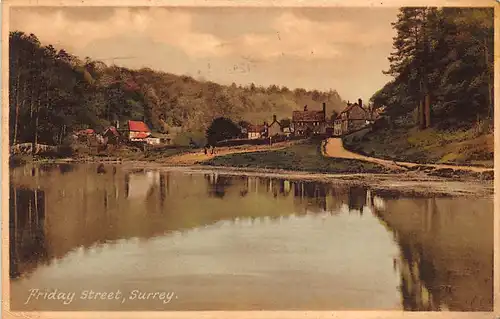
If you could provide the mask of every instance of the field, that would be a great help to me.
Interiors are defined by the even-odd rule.
[[[355,160],[327,158],[321,154],[321,141],[317,140],[308,140],[303,143],[292,145],[282,149],[266,151],[231,154],[223,156],[218,156],[200,163],[204,165],[249,168],[254,168],[275,169],[301,171],[324,173],[386,173],[390,171],[385,167],[377,164]]]

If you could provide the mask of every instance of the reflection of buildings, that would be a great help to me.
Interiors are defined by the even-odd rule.
[[[349,188],[349,195],[348,206],[350,211],[354,210],[359,211],[362,216],[363,213],[363,208],[366,206],[367,202],[367,188],[362,186],[354,186]]]
[[[333,184],[246,176],[230,176],[219,174],[192,174],[143,170],[129,172],[114,166],[85,165],[63,166],[54,165],[32,168],[22,167],[11,172],[12,184],[17,187],[17,196],[12,195],[11,226],[18,231],[12,231],[11,250],[13,272],[26,273],[38,263],[62,257],[77,247],[86,248],[113,240],[136,237],[147,238],[175,230],[190,229],[213,224],[222,220],[260,220],[274,223],[294,215],[323,213],[338,214],[341,206],[349,201],[349,188]]]
[[[208,195],[214,197],[222,199],[229,194],[236,194],[241,197],[245,197],[254,194],[259,194],[265,196],[272,196],[277,199],[290,197],[295,208],[294,211],[298,214],[305,214],[308,212],[319,213],[323,212],[338,213],[343,204],[348,206],[350,211],[359,211],[362,215],[364,206],[370,205],[371,201],[367,199],[368,189],[365,187],[344,187],[328,183],[324,183],[311,181],[287,180],[276,178],[249,176],[226,176],[215,173],[205,174],[205,179],[208,185]]]
[[[146,198],[151,188],[155,186],[160,184],[160,173],[157,171],[145,171],[147,172],[134,173],[128,174],[126,178],[126,197],[130,199],[142,199]]]

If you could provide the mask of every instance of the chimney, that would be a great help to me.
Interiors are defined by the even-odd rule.
[[[277,117],[274,113],[273,118],[273,122],[277,122]]]
[[[119,120],[116,120],[116,129],[119,129]]]
[[[307,111],[307,105],[304,106],[304,111]]]
[[[326,104],[327,103],[323,102],[323,109],[322,109],[324,114],[326,114]]]
[[[361,107],[363,107],[362,103],[362,99],[358,99],[358,105]]]

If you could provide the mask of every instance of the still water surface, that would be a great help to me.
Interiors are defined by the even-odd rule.
[[[493,301],[493,198],[410,198],[381,195],[369,187],[260,177],[231,176],[215,173],[144,170],[131,170],[110,166],[64,164],[14,168],[11,172],[10,253],[11,309],[16,310],[399,310],[491,311]],[[107,293],[105,301],[98,293]]]

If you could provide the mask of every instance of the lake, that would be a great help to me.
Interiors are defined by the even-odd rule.
[[[319,182],[281,178],[226,175],[220,172],[189,172],[152,169],[127,169],[120,166],[89,164],[46,164],[10,169],[10,252],[11,310],[332,310],[493,311],[493,197],[404,196],[394,192],[380,192],[369,185],[349,185],[338,182]]]

